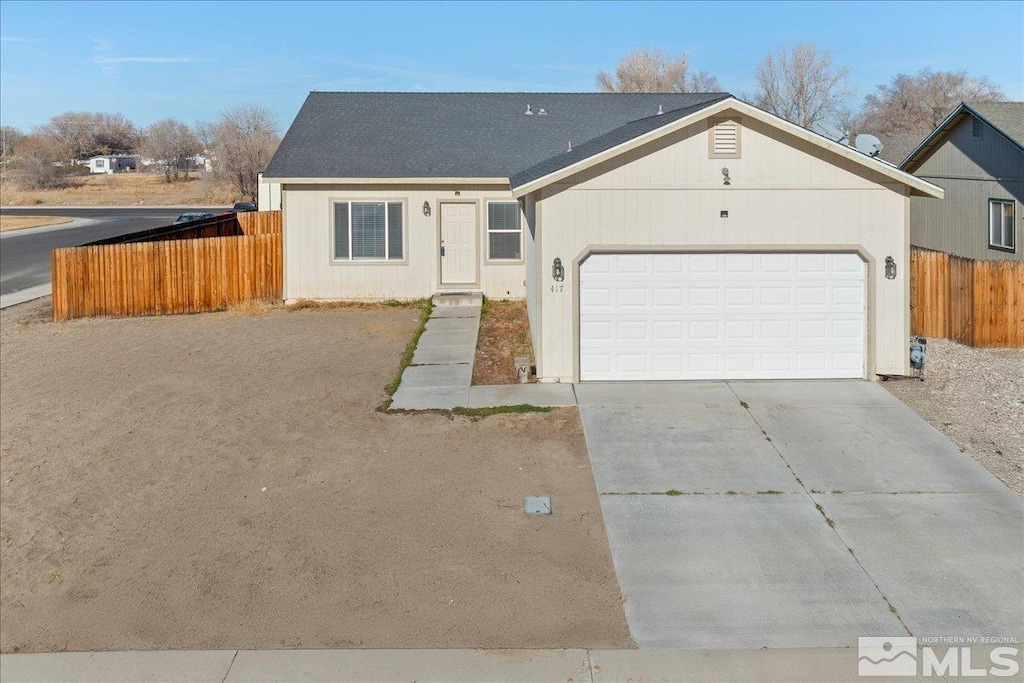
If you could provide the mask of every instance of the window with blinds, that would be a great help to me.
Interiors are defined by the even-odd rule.
[[[488,259],[494,261],[518,261],[522,259],[522,236],[520,216],[520,207],[518,202],[488,202],[488,221],[487,225],[488,241]]]
[[[711,158],[740,158],[740,125],[737,119],[712,119],[709,136],[709,154]]]
[[[386,261],[404,259],[404,206],[402,202],[354,202],[334,202],[334,259],[340,261],[373,260]]]

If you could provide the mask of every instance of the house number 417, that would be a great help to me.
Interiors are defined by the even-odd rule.
[[[550,286],[550,291],[555,293],[559,293],[563,292],[564,286],[565,285],[559,284],[555,284]]]

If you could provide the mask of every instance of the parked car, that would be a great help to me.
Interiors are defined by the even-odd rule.
[[[192,212],[181,214],[174,222],[174,224],[189,222],[203,219],[214,218],[216,214],[205,212]]]
[[[258,211],[258,206],[256,202],[250,202],[238,202],[233,205],[232,212],[251,212]]]

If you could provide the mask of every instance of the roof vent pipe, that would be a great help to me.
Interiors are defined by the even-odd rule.
[[[660,103],[659,105],[657,115],[661,115],[665,112],[663,112],[663,107]]]
[[[568,144],[567,154],[568,153],[574,151],[572,150],[571,139]]]
[[[547,115],[547,113],[545,109],[543,108],[541,108],[538,113],[538,115]]]
[[[533,113],[532,108],[530,104],[527,104],[527,109],[526,107],[525,115],[533,115]]]

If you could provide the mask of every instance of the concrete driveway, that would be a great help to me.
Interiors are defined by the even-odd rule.
[[[855,646],[858,636],[1024,636],[1024,506],[1021,499],[906,406],[874,383],[857,381],[792,382],[588,383],[576,386],[584,430],[632,635],[641,647],[726,648]]]

